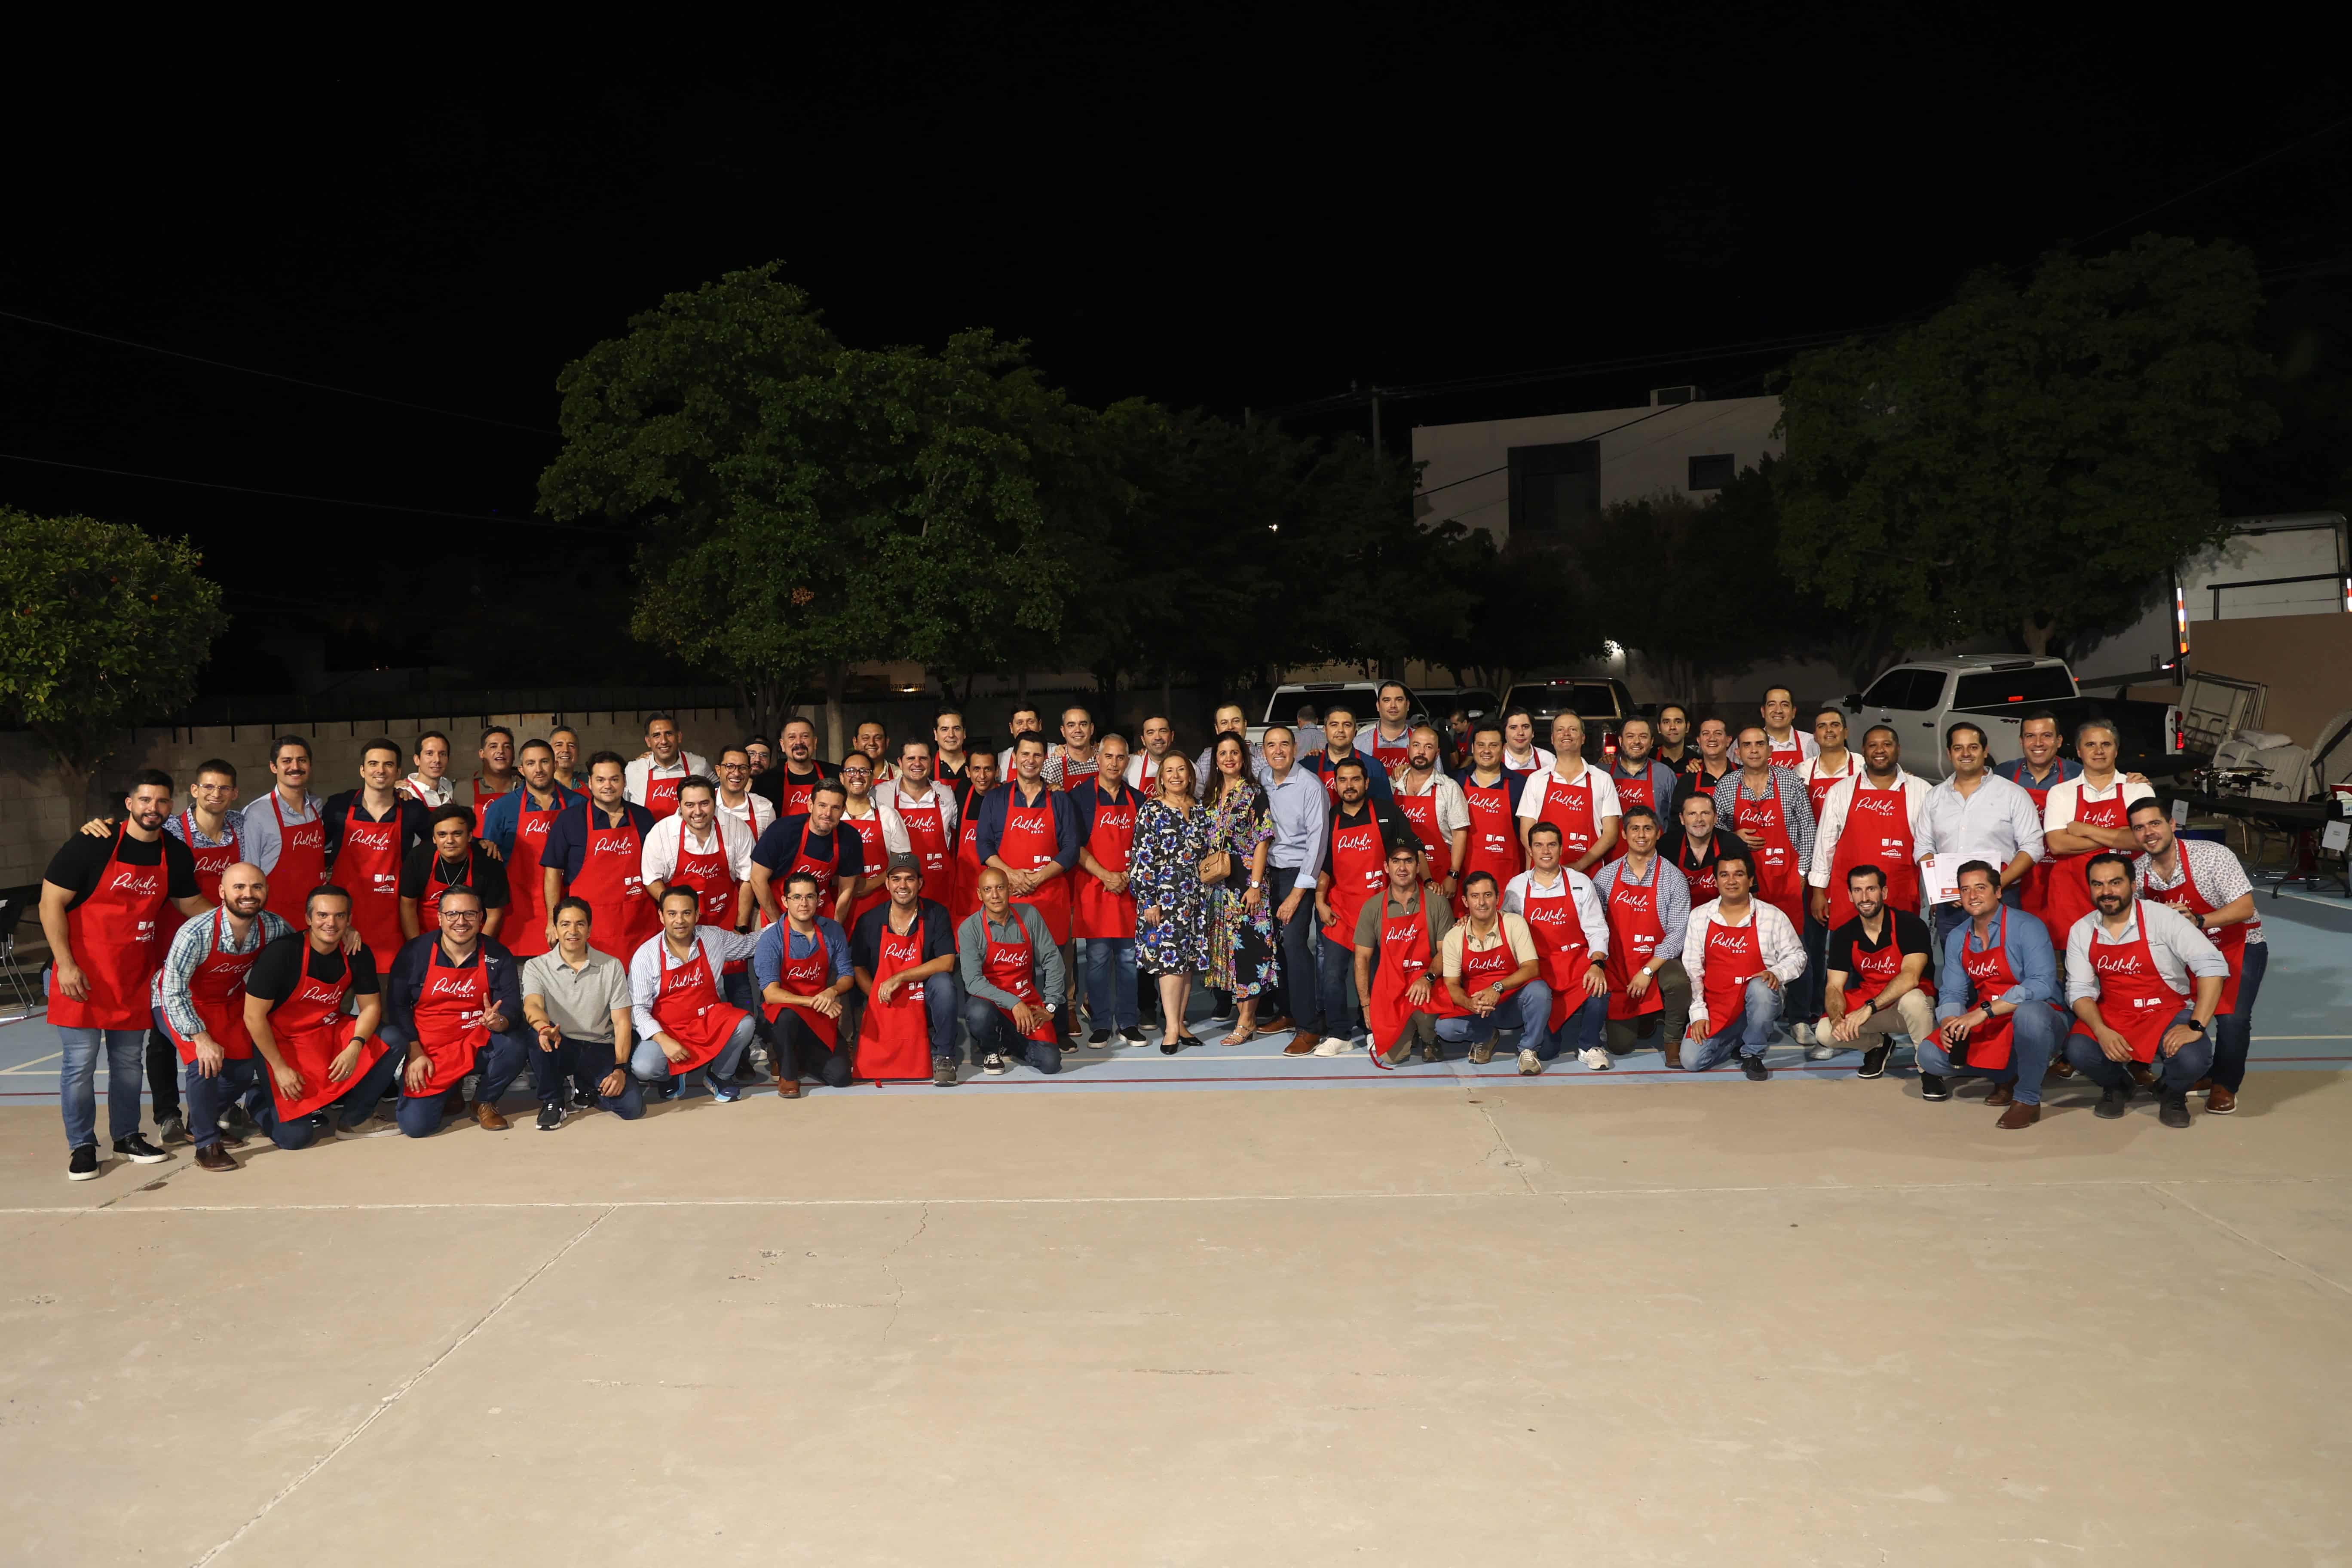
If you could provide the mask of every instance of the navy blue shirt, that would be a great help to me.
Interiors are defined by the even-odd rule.
[[[838,888],[841,880],[861,876],[864,867],[864,840],[854,829],[846,830],[839,824],[826,836],[809,833],[810,818],[804,814],[778,818],[762,832],[750,855],[752,862],[767,868],[772,880],[783,878],[804,849],[808,858],[822,863],[830,858],[834,864],[835,883],[827,895]]]
[[[582,798],[576,806],[568,807],[551,822],[541,857],[541,868],[558,870],[566,887],[578,876],[584,858],[593,812],[596,826],[610,829],[614,826],[609,816],[592,800]],[[625,801],[621,808],[627,823],[636,830],[641,852],[644,840],[656,820],[646,807]]]
[[[1376,803],[1393,803],[1393,794],[1385,768],[1367,753],[1358,752],[1351,754],[1364,765],[1368,780],[1368,800]],[[1331,794],[1331,787],[1328,781],[1330,770],[1337,765],[1328,755],[1328,749],[1318,749],[1309,756],[1300,759],[1297,765],[1313,773],[1325,782],[1327,795]],[[1337,795],[1331,795],[1336,810]],[[1349,759],[1343,757],[1339,761],[1343,763]]]
[[[349,790],[326,797],[321,813],[324,833],[324,850],[331,875],[340,852],[341,834],[355,805],[362,821],[387,822],[396,815],[400,822],[399,845],[402,857],[427,837],[428,808],[413,795],[399,794],[391,811],[381,815],[367,811],[361,790]]]
[[[1064,868],[1066,873],[1076,869],[1083,839],[1076,800],[1071,793],[1045,785],[1038,801],[1024,801],[1024,805],[1047,805],[1051,810],[1056,842],[1051,859]],[[1010,782],[992,788],[978,804],[975,843],[978,855],[983,867],[999,852],[1016,782]]]
[[[386,977],[383,988],[387,1019],[413,1032],[415,1004],[424,989],[430,968],[488,966],[486,991],[490,1005],[508,1018],[510,1030],[523,1027],[520,966],[504,945],[488,937],[478,939],[473,958],[464,966],[451,966],[441,951],[442,932],[425,932],[403,945]]]
[[[1501,780],[1505,787],[1512,818],[1516,822],[1521,798],[1528,778],[1535,775],[1517,772],[1507,767],[1501,770]],[[1454,772],[1451,776],[1465,790],[1473,785],[1475,768],[1464,768]]]

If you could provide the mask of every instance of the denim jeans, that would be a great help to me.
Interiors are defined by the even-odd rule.
[[[553,1049],[542,1049],[534,1042],[529,1059],[534,1094],[541,1105],[563,1105],[571,1089],[594,1096],[598,1108],[626,1120],[635,1120],[644,1114],[643,1090],[635,1074],[624,1071],[621,1093],[610,1096],[602,1093],[601,1080],[616,1067],[614,1041],[585,1041],[561,1036]]]
[[[102,1049],[108,1064],[109,1125],[112,1139],[120,1140],[139,1132],[142,1120],[142,1082],[146,1031],[141,1028],[100,1030],[92,1028],[59,1027],[62,1052],[60,1073],[60,1107],[69,1149],[97,1144],[95,1087],[97,1063]]]
[[[2239,988],[2233,1009],[2214,1021],[2213,1055],[2210,1076],[2215,1083],[2234,1094],[2242,1087],[2250,1051],[2252,1014],[2267,963],[2268,942],[2249,943],[2242,951]]]
[[[1277,1013],[1288,1016],[1300,1030],[1323,1034],[1318,973],[1318,950],[1321,941],[1314,921],[1313,871],[1304,873],[1307,888],[1291,920],[1279,922],[1280,973]],[[1299,869],[1277,868],[1269,870],[1271,907],[1277,910],[1303,878]]]
[[[1734,1054],[1761,1058],[1780,1012],[1781,995],[1758,976],[1747,982],[1742,1018],[1722,1021],[1708,1017],[1715,1030],[1694,1048],[1686,1047],[1682,1062],[1687,1071],[1706,1071],[1724,1062]]]
[[[1558,1056],[1561,1041],[1547,1026],[1553,994],[1544,981],[1535,979],[1505,997],[1496,1012],[1485,1016],[1440,1017],[1434,1022],[1438,1040],[1447,1044],[1480,1043],[1495,1037],[1499,1029],[1517,1029],[1522,1049],[1533,1049],[1540,1060],[1552,1060]],[[1578,1019],[1571,1016],[1559,1034],[1565,1037],[1576,1027]]]
[[[492,1034],[476,1054],[473,1070],[480,1076],[475,1102],[494,1106],[523,1072],[530,1054],[536,1049],[536,1040],[512,1031]],[[445,1110],[463,1106],[462,1077],[458,1082],[418,1095],[408,1094],[404,1077],[396,1116],[402,1131],[412,1137],[423,1137],[437,1130]],[[392,1055],[404,1059],[415,1037],[410,1027],[388,1021],[378,1032]]]
[[[2015,1100],[2021,1104],[2040,1104],[2042,1084],[2051,1061],[2063,1046],[2072,1021],[2051,1003],[2029,1002],[2014,1012],[2011,1057],[2009,1066],[1996,1070],[1954,1065],[1939,1029],[1924,1037],[1914,1037],[1917,1069],[1923,1074],[1942,1077],[1985,1077],[1996,1084],[2013,1083]]]
[[[257,1058],[251,1063],[263,1081],[261,1106],[247,1105],[255,1121],[278,1148],[292,1151],[309,1147],[331,1121],[342,1131],[355,1131],[367,1121],[404,1065],[404,1054],[387,1049],[371,1068],[357,1075],[352,1088],[327,1106],[290,1121],[279,1119],[267,1086],[268,1067]],[[195,1085],[203,1081],[200,1075],[192,1075],[190,1131],[194,1135]]]
[[[1318,930],[1313,932],[1317,946],[1316,975],[1320,1033],[1334,1037],[1352,1037],[1362,1031],[1358,1017],[1354,979],[1354,948],[1351,942],[1338,942]]]
[[[2214,1067],[2215,1049],[2210,1035],[2200,1035],[2168,1058],[2160,1050],[2151,1065],[2159,1072],[2159,1093],[2168,1099],[2183,1095]],[[2090,1035],[2070,1033],[2065,1038],[2066,1056],[2080,1072],[2104,1089],[2122,1088],[2130,1084],[2126,1064],[2107,1060],[2096,1039]],[[2184,1007],[2173,1021],[2175,1026],[2193,1023],[2193,1010]]]
[[[1087,1008],[1090,1026],[1097,1029],[1119,1029],[1138,1026],[1139,1017],[1136,999],[1137,960],[1133,939],[1088,938],[1085,942]]]
[[[1043,1075],[1058,1074],[1062,1066],[1060,1047],[1054,1040],[1033,1041],[1019,1034],[1010,1020],[990,1000],[971,995],[964,1003],[964,1018],[976,1059],[997,1054],[1023,1060]]]
[[[642,1084],[663,1084],[677,1079],[676,1090],[681,1099],[688,1092],[688,1085],[695,1073],[700,1073],[713,1089],[735,1085],[737,1071],[753,1038],[755,1015],[748,1015],[740,1020],[726,1044],[703,1067],[677,1075],[660,1046],[652,1037],[636,1041],[629,1064],[630,1074]]]

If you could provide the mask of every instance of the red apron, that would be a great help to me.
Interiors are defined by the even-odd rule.
[[[1899,973],[1905,955],[1891,935],[1891,923],[1895,917],[1891,909],[1884,916],[1890,923],[1890,938],[1883,946],[1875,950],[1853,949],[1852,955],[1855,968],[1845,992],[1846,1004],[1852,1008],[1871,1001]]]
[[[405,940],[398,916],[398,879],[404,847],[402,803],[396,795],[392,817],[383,822],[369,821],[360,814],[362,796],[355,795],[348,810],[338,850],[336,875],[352,898],[352,924],[376,959],[379,973],[388,969]],[[298,931],[306,929],[307,921],[294,922]]]
[[[985,980],[1028,1005],[1042,1009],[1043,1004],[1033,980],[1031,951],[1028,943],[999,942],[992,930],[986,933],[982,970]],[[1049,1012],[1041,1018],[1036,1029],[1022,1037],[1037,1043],[1054,1042],[1056,1037],[1054,1018]],[[1013,1016],[1000,1005],[998,1012],[1011,1024]]]
[[[2049,876],[2042,918],[2054,944],[2064,943],[2074,923],[2095,908],[2087,883],[2088,863],[2100,850],[2095,849],[2054,857],[2046,863]],[[2109,828],[2121,828],[2128,823],[2124,785],[2119,781],[2109,799],[2095,802],[2083,800],[2078,793],[2074,818],[2084,824]]]
[[[1559,827],[1562,838],[1562,866],[1572,866],[1593,847],[1599,837],[1599,824],[1595,813],[1591,769],[1587,767],[1573,784],[1562,782],[1556,771],[1547,772],[1541,779],[1545,795],[1535,819],[1536,823],[1549,822]]]
[[[2052,860],[2037,860],[2019,882],[2021,907],[2049,925],[2048,906]],[[2053,767],[2047,783],[2036,785],[2021,764],[2011,780],[2027,792],[2032,799],[2037,820],[2042,820],[2051,789],[2063,780],[2063,763]],[[2050,926],[2053,942],[2062,941],[2066,933],[2060,927]]]
[[[823,780],[821,773],[814,772],[803,782],[796,782],[795,776],[787,767],[780,793],[781,798],[778,807],[779,818],[808,814],[814,786]]]
[[[310,893],[326,879],[323,819],[320,818],[289,826],[284,821],[279,793],[272,788],[268,799],[278,830],[280,848],[276,865],[268,871],[268,888],[266,906],[299,931],[307,927],[307,904]]]
[[[1547,766],[1538,751],[1531,747],[1528,761],[1524,765],[1513,760],[1507,749],[1504,754],[1503,766],[1507,771],[1526,774],[1531,774]]]
[[[487,962],[478,945],[473,963],[464,968],[446,967],[439,943],[436,942],[428,957],[423,990],[413,1009],[415,1037],[431,1068],[425,1089],[411,1099],[440,1094],[459,1087],[490,1034],[483,1022],[488,1000]]]
[[[1110,893],[1097,877],[1082,868],[1076,875],[1073,900],[1073,931],[1078,938],[1132,939],[1136,933],[1137,908],[1132,892]],[[1099,798],[1086,846],[1087,854],[1106,870],[1121,873],[1129,869],[1137,806],[1135,795],[1124,792],[1117,803]]]
[[[1780,909],[1796,930],[1803,930],[1803,874],[1796,863],[1796,851],[1784,822],[1777,792],[1761,799],[1750,799],[1744,783],[1736,789],[1734,829],[1758,832],[1765,842],[1754,849],[1758,897]]]
[[[1629,778],[1617,775],[1612,768],[1610,775],[1618,794],[1622,810],[1628,813],[1636,805],[1646,806],[1663,816],[1662,808],[1655,799],[1652,770],[1645,763],[1637,776]],[[1623,833],[1622,818],[1620,835],[1602,863],[1609,864],[1623,858],[1630,850]]]
[[[1855,918],[1847,875],[1857,867],[1875,864],[1885,875],[1885,903],[1890,910],[1917,911],[1920,891],[1915,847],[1908,819],[1909,801],[1900,784],[1885,791],[1870,787],[1866,776],[1856,779],[1831,864],[1828,889],[1829,928],[1833,931]]]
[[[244,1016],[247,976],[265,944],[257,940],[250,950],[240,953],[225,952],[220,944],[226,916],[215,908],[207,953],[188,979],[190,1001],[205,1028],[229,1059],[245,1059],[255,1053]],[[166,1030],[184,1065],[196,1059],[195,1046],[171,1024],[168,1014],[163,1014]]]
[[[887,865],[888,853],[883,833],[879,806],[861,817],[844,816],[841,823],[856,834],[862,844],[861,876],[878,879]],[[852,927],[866,912],[887,900],[887,890],[877,885],[854,900],[846,926]]]
[[[443,895],[449,888],[459,885],[441,876],[444,863],[436,851],[429,861],[427,874],[419,901],[419,921],[421,932],[439,931],[438,908]],[[470,877],[471,856],[469,851],[466,868],[461,877]]]
[[[687,777],[683,762],[677,764],[679,771],[676,777],[655,777],[649,767],[644,805],[657,822],[673,815],[677,811],[679,787]]]
[[[1007,866],[1025,872],[1054,862],[1058,847],[1054,813],[1045,795],[1035,805],[1023,805],[1017,784],[1008,796],[1008,808],[997,858]],[[1059,945],[1071,941],[1071,887],[1067,874],[1055,877],[1026,895],[1015,895],[1015,901],[1033,905],[1045,921],[1050,937]]]
[[[1443,881],[1453,870],[1450,836],[1439,825],[1435,809],[1436,795],[1433,782],[1433,789],[1417,795],[1395,794],[1395,801],[1401,812],[1412,825],[1429,858],[1429,879],[1433,881]]]
[[[1072,758],[1066,752],[1063,758],[1063,782],[1061,787],[1066,792],[1071,792],[1097,776],[1099,769],[1098,752],[1096,758],[1081,761]]]
[[[1334,922],[1323,929],[1325,935],[1352,950],[1358,916],[1364,904],[1386,887],[1385,853],[1378,824],[1368,816],[1364,822],[1343,827],[1333,823],[1330,855],[1332,884],[1327,899],[1334,912]]]
[[[505,866],[509,890],[508,917],[500,927],[500,941],[520,960],[547,951],[545,928],[549,913],[544,899],[541,857],[549,827],[563,808],[562,803],[543,810],[534,806],[527,789],[519,801],[516,829]]]
[[[1660,916],[1656,868],[1664,864],[1654,859],[1652,879],[1648,885],[1633,885],[1621,869],[1613,880],[1605,908],[1610,932],[1610,949],[1603,973],[1611,987],[1607,1007],[1610,1018],[1622,1021],[1664,1010],[1663,994],[1654,978],[1638,1001],[1629,995],[1629,985],[1635,973],[1649,963],[1664,934]]]
[[[1709,921],[1703,928],[1706,947],[1703,962],[1704,989],[1701,1000],[1707,1020],[1706,1026],[1708,1038],[1745,1018],[1747,984],[1765,972],[1757,929],[1758,917],[1751,906],[1749,920],[1743,926],[1730,927]]]
[[[1391,742],[1376,725],[1372,734],[1373,760],[1377,765],[1392,773],[1403,770],[1409,763],[1410,731]]]
[[[746,1015],[721,998],[707,956],[698,939],[692,960],[674,966],[666,936],[659,949],[660,986],[650,1010],[657,1026],[688,1052],[685,1061],[666,1061],[672,1078],[681,1077],[710,1061],[723,1049]]]
[[[1675,857],[1677,868],[1683,872],[1688,884],[1691,906],[1695,910],[1705,903],[1715,900],[1718,897],[1714,861],[1710,859],[1705,867],[1694,867],[1685,858],[1690,854],[1687,833],[1676,832]]]
[[[1381,1054],[1399,1041],[1415,1011],[1447,1017],[1463,1016],[1465,1010],[1453,1001],[1447,988],[1433,975],[1428,1002],[1416,1009],[1405,999],[1412,982],[1428,973],[1432,960],[1424,892],[1423,901],[1407,916],[1388,914],[1384,894],[1378,960],[1370,997],[1366,1001],[1366,1017],[1371,1032],[1371,1060],[1381,1070],[1391,1070]]]
[[[168,850],[162,852],[155,866],[131,866],[118,859],[125,829],[119,825],[96,890],[67,914],[70,952],[86,977],[87,1000],[74,1002],[57,985],[55,967],[50,970],[48,1022],[58,1028],[145,1029],[152,1021],[150,984],[163,955],[157,938],[164,911],[173,908],[168,894]]]
[[[957,853],[952,863],[953,879],[950,895],[945,900],[959,930],[964,921],[981,907],[976,883],[983,868],[977,849],[977,814],[975,809],[960,819]]]
[[[1969,952],[1964,937],[1962,966],[1972,984],[1972,1005],[1988,1005],[2018,984],[2016,972],[2005,954],[2006,910],[1997,910],[1990,945],[1980,951]],[[1969,1035],[1966,1044],[1968,1067],[1982,1070],[1999,1070],[2010,1065],[2013,1047],[2014,1014],[1991,1020]],[[1888,950],[1893,951],[1895,945],[1890,941]]]
[[[2221,927],[2218,931],[2208,933],[2208,938],[2230,964],[2221,996],[2216,1016],[2234,1013],[2241,981],[2243,955],[2250,933],[2262,928],[2259,918]],[[2197,887],[2193,868],[2184,845],[2177,850],[2183,875],[2179,886],[2151,895],[2195,922],[2220,908]],[[2146,867],[2140,872],[2141,890],[2147,893]]]
[[[1517,836],[1514,813],[1505,776],[1499,775],[1493,785],[1478,785],[1474,776],[1462,783],[1470,822],[1463,876],[1485,869],[1496,878],[1498,889],[1505,886],[1524,868],[1522,847]],[[1452,903],[1457,918],[1465,912],[1458,889]]]
[[[355,1022],[342,1012],[351,984],[350,962],[344,958],[341,978],[333,983],[317,980],[308,973],[311,950],[306,942],[299,966],[297,987],[269,1013],[269,1027],[281,1059],[299,1074],[303,1087],[299,1096],[289,1100],[278,1089],[274,1073],[265,1072],[280,1119],[291,1120],[324,1108],[345,1094],[382,1058],[387,1048],[381,1039],[372,1037],[362,1050],[352,1074],[331,1083],[327,1075],[332,1061],[349,1044]]]
[[[658,915],[642,880],[642,843],[633,822],[625,816],[620,826],[605,826],[605,812],[592,801],[583,804],[587,830],[582,866],[567,890],[588,902],[592,910],[591,944],[626,964],[638,948],[659,929]]]
[[[1159,772],[1159,760],[1146,752],[1142,757],[1139,777],[1132,787],[1145,799],[1153,798],[1157,793],[1156,783]]]
[[[719,846],[707,853],[689,850],[683,829],[670,880],[666,886],[692,889],[698,895],[698,923],[733,931],[738,885],[730,870],[724,847],[723,831],[714,818],[712,833]],[[745,960],[728,961],[722,967],[722,973],[742,973]]]
[[[922,895],[952,910],[953,906],[954,874],[942,811],[936,788],[919,805],[907,803],[901,795],[898,811],[907,831],[910,848],[921,864],[923,879]]]
[[[793,933],[788,928],[782,939],[783,958],[778,981],[784,990],[795,995],[813,995],[833,984],[830,953],[819,929],[813,952],[798,958],[792,955]],[[830,1048],[838,1045],[838,1020],[806,1007],[793,1008],[799,1021]],[[772,1025],[784,1010],[783,1005],[768,1003],[762,1000],[761,1005],[766,1019]]]
[[[887,1004],[867,995],[859,1030],[856,1066],[859,1076],[871,1080],[928,1079],[931,1073],[929,1027],[923,980],[900,986]],[[894,932],[887,914],[879,935],[875,982],[922,964],[923,927],[919,918],[904,936]]]
[[[484,819],[488,806],[516,788],[523,787],[519,782],[509,790],[486,794],[478,774],[471,782],[475,826],[474,833],[477,837],[484,837]]]
[[[1843,771],[1837,773],[1822,773],[1817,769],[1813,775],[1804,780],[1814,821],[1821,824],[1828,796],[1844,778],[1854,775],[1861,771],[1860,760],[1849,751]]]
[[[808,832],[804,822],[793,859],[782,877],[773,879],[772,885],[780,904],[784,885],[792,877],[805,874],[818,881],[819,915],[827,913],[833,900],[839,867],[834,853],[838,847],[837,835],[844,830],[838,823],[829,837],[829,849],[826,858],[820,861],[807,852]]]
[[[1769,765],[1797,771],[1805,760],[1801,740],[1793,732],[1785,746],[1770,740],[1768,731],[1768,758]]]
[[[184,841],[194,862],[199,896],[208,903],[218,906],[220,879],[227,868],[242,858],[240,837],[232,829],[228,844],[214,847],[200,847],[196,841],[196,829],[192,812],[183,812],[181,819]],[[159,917],[157,951],[159,958],[167,950],[170,941],[186,919],[168,901]]]
[[[1467,945],[1466,933],[1463,949],[1462,972],[1457,978],[1465,995],[1475,996],[1486,987],[1505,982],[1520,965],[1502,929],[1498,913],[1496,946],[1483,950],[1473,950]],[[1513,987],[1503,992],[1501,1000],[1507,1003],[1518,988]],[[1461,1016],[1458,1008],[1454,1016]]]
[[[2166,1032],[2191,999],[2166,982],[2153,959],[2143,920],[2139,920],[2134,942],[2128,944],[2103,944],[2095,931],[2091,949],[2093,967],[2099,980],[2098,1010],[2105,1022],[2130,1044],[2134,1060],[2146,1064],[2155,1059]],[[2071,1033],[2095,1037],[2089,1025],[2078,1018]]]
[[[1556,1030],[1570,1014],[1583,1004],[1585,996],[1580,979],[1589,964],[1587,943],[1563,867],[1560,884],[1556,894],[1538,894],[1530,879],[1520,912],[1528,923],[1538,952],[1540,975],[1553,994],[1548,1026]]]

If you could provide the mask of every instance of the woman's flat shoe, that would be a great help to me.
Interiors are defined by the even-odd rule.
[[[1158,1047],[1162,1055],[1174,1056],[1181,1047],[1181,1037],[1164,1037]]]

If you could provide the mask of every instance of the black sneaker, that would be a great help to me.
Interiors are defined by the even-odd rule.
[[[114,1152],[136,1163],[155,1163],[168,1162],[173,1156],[151,1143],[142,1134],[134,1133],[124,1138],[115,1140],[113,1144]]]
[[[1770,1073],[1762,1056],[1742,1054],[1740,1060],[1743,1073],[1751,1081],[1764,1081],[1769,1079]]]
[[[2126,1115],[2132,1098],[2132,1088],[2127,1084],[2105,1089],[2094,1110],[2096,1116],[2102,1119],[2118,1119]]]
[[[1882,1077],[1895,1047],[1890,1044],[1884,1044],[1866,1048],[1855,1076],[1862,1079],[1874,1079]]]
[[[1101,1047],[1107,1044],[1111,1037],[1112,1031],[1108,1028],[1096,1028],[1091,1031],[1088,1037],[1087,1044],[1092,1047]]]
[[[159,1119],[157,1140],[159,1143],[166,1147],[186,1143],[191,1141],[186,1130],[184,1116],[173,1115]]]
[[[1933,1101],[1949,1100],[1953,1093],[1946,1077],[1922,1072],[1920,1076],[1921,1093],[1923,1100]]]
[[[549,1102],[541,1105],[536,1119],[536,1129],[542,1131],[557,1130],[562,1126],[565,1118],[563,1106],[559,1102]]]
[[[218,1119],[218,1123],[224,1130],[243,1136],[251,1136],[260,1130],[240,1100],[234,1100],[225,1107]]]
[[[572,1099],[572,1107],[581,1111],[595,1110],[599,1103],[598,1092],[591,1089],[575,1088]]]
[[[673,1077],[646,1084],[644,1090],[646,1098],[657,1103],[667,1101],[677,1097],[678,1090],[678,1080]]]
[[[2191,1116],[2186,1102],[2186,1093],[2166,1093],[2160,1100],[2159,1121],[2164,1126],[2179,1129],[2186,1129],[2191,1125]]]
[[[932,1081],[936,1087],[955,1087],[959,1081],[959,1064],[954,1058],[940,1058],[935,1061]]]
[[[1144,1030],[1137,1026],[1129,1026],[1117,1031],[1120,1038],[1131,1044],[1144,1044],[1148,1037]]]
[[[68,1171],[68,1179],[74,1181],[92,1180],[100,1173],[96,1147],[93,1143],[76,1147],[71,1152]]]

